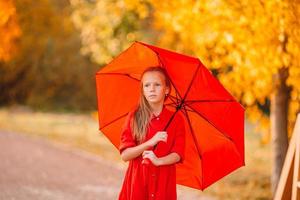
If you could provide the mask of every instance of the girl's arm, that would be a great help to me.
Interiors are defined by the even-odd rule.
[[[127,148],[121,153],[121,157],[124,162],[125,160],[125,162],[133,159],[137,157],[142,154],[145,150],[150,148],[151,147],[153,146],[149,143],[149,139],[148,141],[139,145],[132,147]]]
[[[143,156],[143,158],[147,158],[151,160],[152,163],[156,166],[167,165],[174,164],[180,161],[180,157],[177,153],[173,152],[163,157],[157,158],[153,151],[144,151]]]
[[[126,161],[125,162],[133,159],[139,156],[146,150],[155,145],[160,141],[166,142],[167,138],[167,133],[164,131],[159,131],[149,140],[144,143],[141,144],[133,147],[129,147],[122,151],[121,156],[122,160]]]

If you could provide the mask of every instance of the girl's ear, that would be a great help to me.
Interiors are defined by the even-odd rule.
[[[166,87],[165,95],[168,95],[170,91],[170,88],[168,87]]]

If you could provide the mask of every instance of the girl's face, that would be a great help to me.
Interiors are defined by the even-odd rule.
[[[149,71],[151,72],[147,72],[143,75],[142,80],[143,94],[150,105],[157,104],[163,104],[164,100],[166,94],[168,94],[169,90],[165,83],[165,78],[163,74],[159,72],[155,71]]]

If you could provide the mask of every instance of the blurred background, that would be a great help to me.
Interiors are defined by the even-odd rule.
[[[300,0],[272,0],[268,1],[254,0],[213,0],[209,1],[195,0],[174,0],[170,1],[144,0],[0,0],[0,130],[13,132],[30,137],[44,138],[49,141],[61,143],[89,152],[107,160],[117,166],[125,167],[116,150],[98,130],[95,82],[95,73],[136,40],[155,45],[199,58],[246,109],[245,136],[246,166],[229,175],[203,192],[181,187],[178,193],[183,200],[204,197],[214,199],[271,199],[275,191],[297,115],[300,109]],[[123,180],[116,179],[118,187]],[[2,153],[7,150],[0,146]],[[184,195],[192,195],[186,199]]]

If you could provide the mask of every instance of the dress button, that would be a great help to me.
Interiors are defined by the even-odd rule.
[[[154,197],[154,194],[151,194],[151,197]]]
[[[159,117],[157,117],[157,120],[159,120]]]

